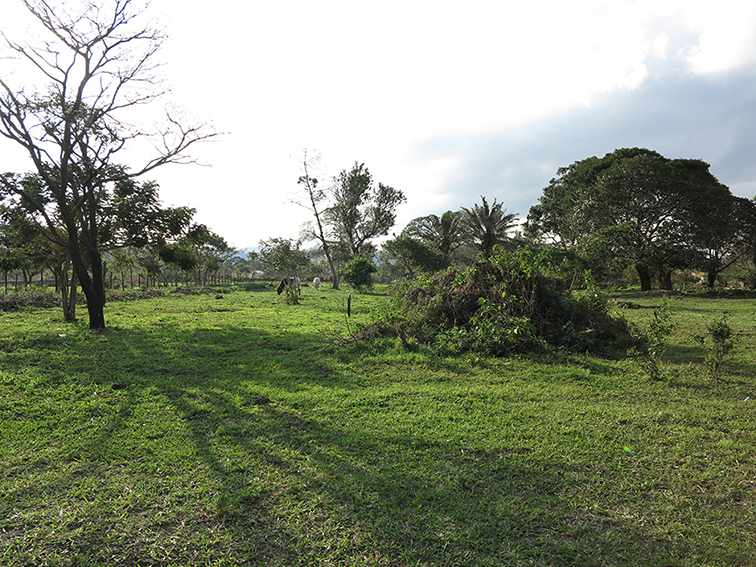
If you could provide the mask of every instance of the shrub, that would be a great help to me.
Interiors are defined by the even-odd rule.
[[[440,273],[422,276],[412,281],[395,287],[391,307],[374,323],[387,334],[397,336],[404,342],[412,341],[431,345],[448,352],[469,351],[497,355],[538,350],[551,346],[574,351],[604,352],[626,348],[632,340],[624,321],[610,316],[605,297],[592,286],[578,293],[568,292],[569,282],[561,276],[553,255],[548,250],[536,251],[526,247],[514,252],[501,251],[488,258],[480,257],[474,265],[466,269],[450,268]]]
[[[375,266],[365,257],[357,256],[345,264],[342,269],[342,277],[347,283],[355,289],[359,290],[372,287],[372,273],[376,272]]]
[[[59,306],[60,302],[60,296],[54,289],[37,287],[31,287],[17,291],[10,292],[6,294],[0,294],[0,312],[5,311],[15,311],[24,308],[47,308]]]
[[[106,298],[108,302],[129,301],[143,299],[148,299],[165,296],[167,293],[166,289],[156,288],[132,288],[128,289],[112,289],[106,290]]]
[[[287,285],[284,289],[284,299],[286,304],[293,305],[298,305],[300,302],[300,295],[299,291],[295,286],[291,285]]]
[[[705,348],[705,363],[707,367],[710,380],[715,383],[719,381],[722,367],[729,357],[734,349],[735,343],[734,334],[728,322],[727,314],[725,312],[719,320],[710,322],[707,327],[708,335],[695,337],[698,342]]]
[[[252,281],[248,282],[241,283],[241,289],[245,291],[250,291],[254,292],[259,291],[269,291],[275,287],[272,282],[266,281]]]
[[[673,329],[673,322],[667,301],[654,309],[652,319],[645,329],[637,329],[639,344],[635,351],[642,370],[653,380],[658,380],[662,378],[661,360],[667,349],[667,341]]]

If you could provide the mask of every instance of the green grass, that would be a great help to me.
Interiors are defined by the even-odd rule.
[[[57,309],[0,314],[0,564],[345,565],[744,565],[756,562],[754,479],[754,381],[756,373],[756,299],[671,299],[677,325],[663,383],[641,377],[632,361],[561,355],[499,359],[468,357],[442,359],[425,352],[404,352],[391,341],[352,347],[336,347],[329,337],[344,328],[343,293],[309,289],[301,306],[285,306],[272,292],[234,292],[219,300],[210,295],[163,298],[108,305],[109,330],[100,336],[62,322]],[[703,353],[691,337],[726,309],[740,337],[736,353],[720,385],[709,385],[701,364]],[[378,294],[354,296],[353,317],[364,320],[385,297]],[[652,309],[632,309],[626,317],[639,321],[649,317]],[[648,308],[660,300],[631,296],[629,300]]]

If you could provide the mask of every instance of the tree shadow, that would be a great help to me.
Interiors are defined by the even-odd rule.
[[[505,439],[495,446],[474,446],[433,434],[433,419],[422,421],[420,429],[387,423],[384,430],[376,430],[369,420],[352,419],[342,425],[305,394],[309,391],[330,396],[361,396],[367,378],[351,365],[361,354],[354,352],[341,362],[322,348],[318,335],[290,332],[277,334],[246,327],[188,329],[163,323],[143,329],[113,328],[100,338],[65,345],[53,336],[31,339],[2,364],[42,368],[53,384],[75,377],[107,389],[115,382],[127,384],[125,390],[112,393],[116,404],[105,420],[62,447],[58,458],[67,459],[73,451],[79,461],[93,465],[91,473],[62,474],[44,486],[28,486],[27,491],[44,490],[52,499],[63,495],[80,474],[98,474],[102,451],[115,442],[144,398],[161,398],[172,408],[203,466],[215,487],[213,522],[232,535],[229,551],[258,562],[291,565],[321,562],[387,564],[667,564],[689,551],[681,539],[658,541],[638,524],[611,513],[612,503],[597,501],[586,507],[578,496],[605,474],[604,463],[556,461],[532,454],[530,447]],[[107,534],[92,510],[89,524],[78,530],[74,553],[90,553],[95,560]],[[192,552],[176,544],[174,561],[190,561]],[[612,373],[611,367],[584,360],[590,372]],[[119,557],[125,561],[146,560],[131,548]],[[184,534],[173,524],[161,527],[164,531]],[[9,495],[20,502],[29,492],[15,492]],[[188,523],[194,531],[207,528],[200,522]],[[412,411],[412,400],[402,400],[407,411]]]

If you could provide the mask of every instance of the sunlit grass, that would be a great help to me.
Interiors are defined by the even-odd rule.
[[[301,306],[286,305],[272,292],[240,292],[115,303],[108,306],[109,330],[100,336],[62,322],[57,309],[0,314],[0,564],[138,564],[375,564],[522,565],[541,564],[747,565],[755,556],[753,480],[755,476],[753,390],[756,367],[756,300],[686,298],[669,300],[677,323],[662,382],[646,380],[631,361],[560,355],[498,359],[470,357],[442,358],[426,352],[405,352],[392,341],[344,348],[330,339],[344,328],[344,292],[307,288]],[[718,386],[707,383],[700,346],[691,339],[722,311],[728,311],[739,338],[735,356]],[[365,321],[384,296],[355,294],[352,316]],[[624,312],[630,320],[643,321],[652,311],[643,307]],[[627,300],[649,308],[661,299],[632,296]]]

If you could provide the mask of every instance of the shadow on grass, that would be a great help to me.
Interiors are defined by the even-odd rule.
[[[129,418],[146,399],[157,397],[168,401],[193,447],[217,494],[211,513],[217,525],[232,533],[232,552],[266,563],[309,564],[325,559],[336,563],[439,564],[662,564],[687,551],[682,541],[657,541],[632,522],[613,519],[601,512],[601,501],[589,510],[577,505],[575,496],[605,474],[603,463],[550,462],[532,458],[525,446],[474,448],[448,440],[428,441],[427,431],[396,427],[376,428],[370,420],[350,419],[350,427],[321,413],[318,399],[298,395],[309,389],[333,396],[361,393],[366,379],[348,363],[338,364],[332,353],[324,352],[316,335],[291,333],[276,334],[248,328],[186,329],[164,325],[141,330],[117,328],[94,340],[61,347],[61,341],[38,339],[12,353],[17,367],[41,366],[54,383],[72,375],[108,387],[114,382],[127,383],[109,417],[98,426],[84,427],[64,448],[61,460],[75,458],[91,467],[9,495],[18,502],[32,491],[43,491],[48,499],[63,495],[82,474],[99,475],[102,451],[129,427]],[[93,518],[87,529],[78,528],[74,553],[89,553],[96,560],[107,528]],[[193,551],[183,543],[173,561],[191,560]],[[122,559],[143,559],[135,549],[119,552]],[[590,370],[606,374],[612,369],[590,361]],[[414,404],[409,398],[401,401],[410,412]]]

